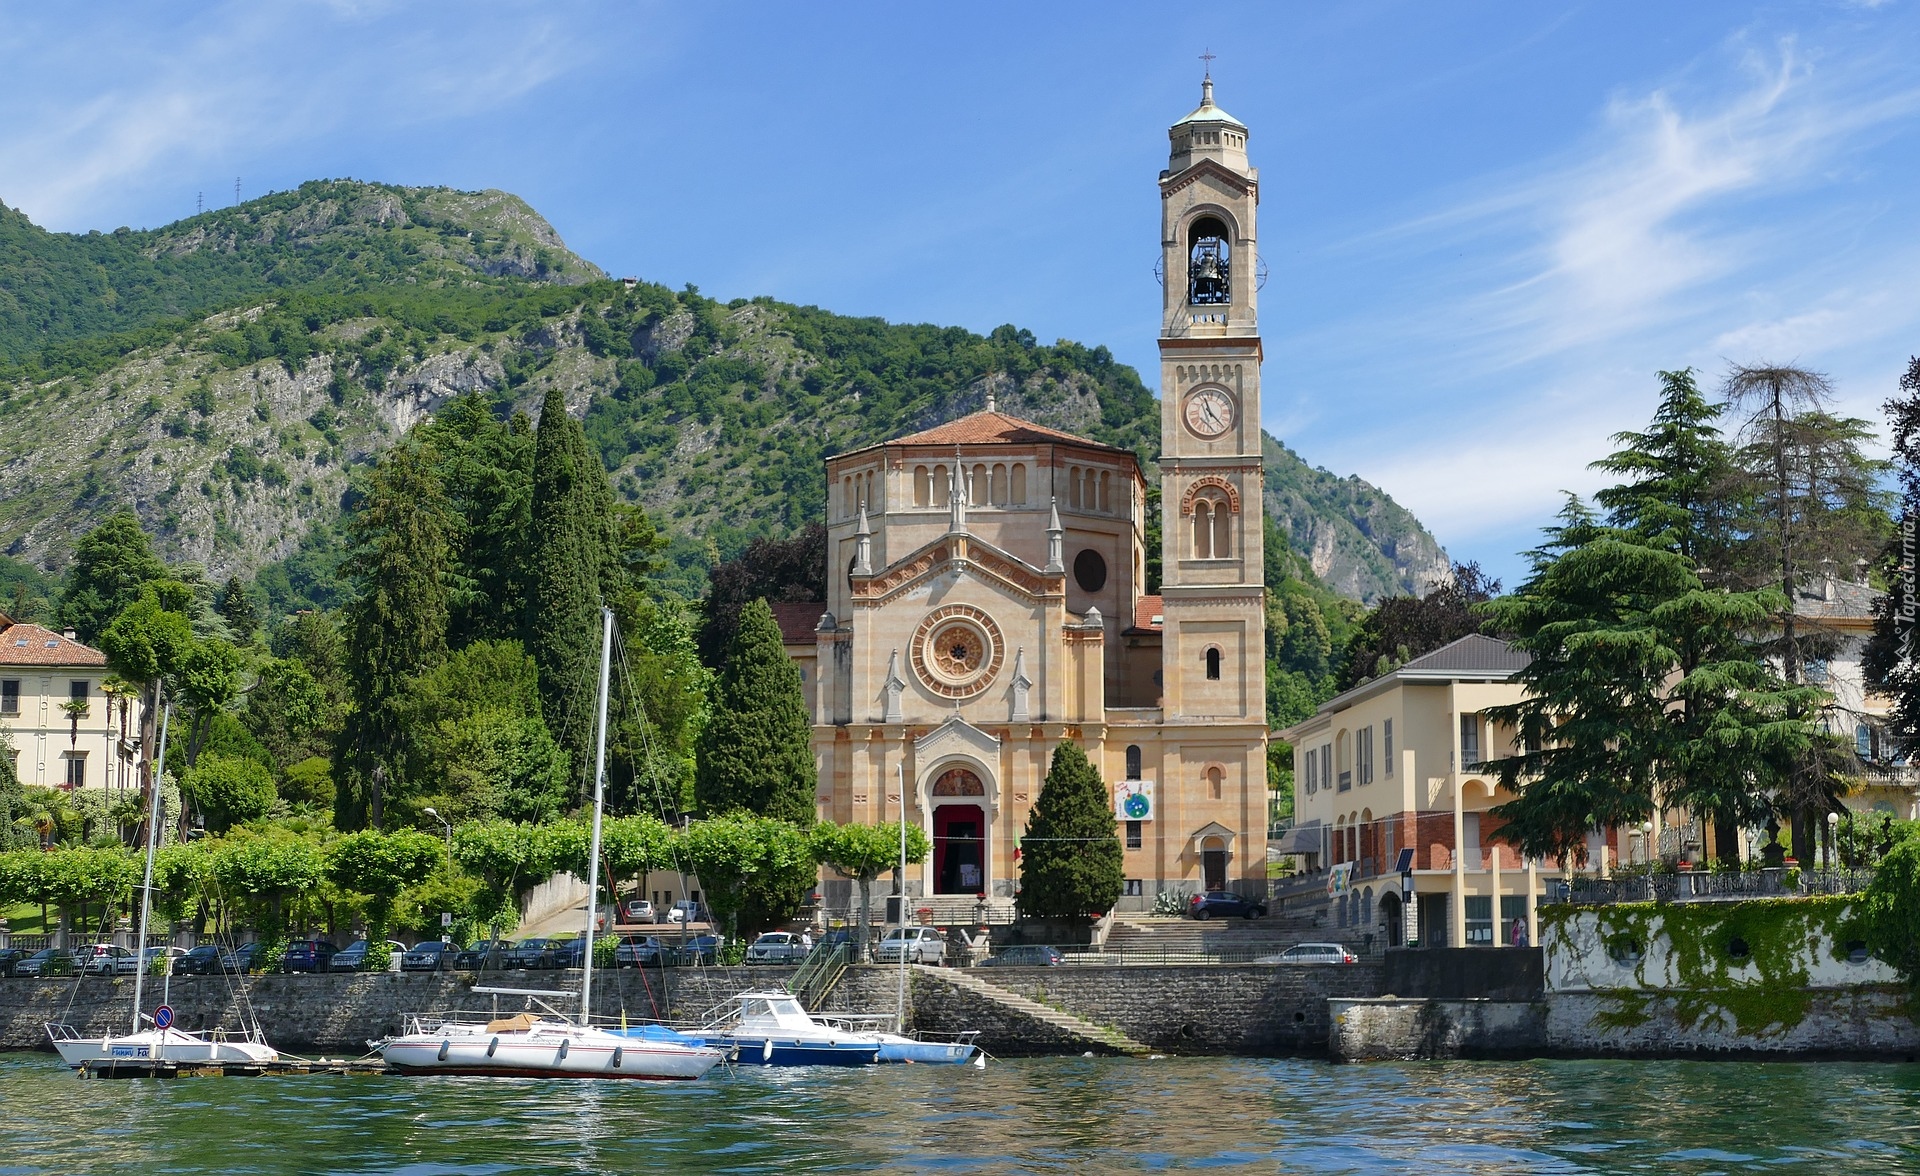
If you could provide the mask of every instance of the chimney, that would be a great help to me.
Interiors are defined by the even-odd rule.
[[[70,627],[64,629],[62,634],[68,641],[77,641],[77,635],[76,630]]]

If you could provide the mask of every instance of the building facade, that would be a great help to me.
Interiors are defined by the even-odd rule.
[[[0,726],[11,745],[14,768],[23,784],[40,787],[138,789],[137,752],[140,719],[138,699],[115,691],[108,684],[105,654],[77,641],[72,631],[57,632],[32,623],[16,622],[0,612]]]
[[[1247,129],[1215,105],[1207,81],[1201,106],[1170,129],[1170,167],[1161,173],[1163,269],[1161,488],[1163,586],[1147,593],[1147,484],[1134,454],[1000,412],[994,406],[928,430],[828,459],[829,596],[825,602],[777,608],[789,651],[800,664],[812,713],[820,817],[845,822],[915,821],[935,847],[909,889],[1002,902],[1017,892],[1019,842],[1057,744],[1078,743],[1110,783],[1125,851],[1126,905],[1145,907],[1161,889],[1265,885],[1267,799],[1256,234],[1257,172],[1247,164]]]

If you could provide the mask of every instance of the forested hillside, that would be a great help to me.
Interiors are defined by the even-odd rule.
[[[213,580],[258,574],[272,610],[337,603],[340,511],[361,492],[366,461],[460,393],[480,393],[502,420],[559,387],[626,500],[643,505],[671,543],[661,575],[668,590],[695,597],[713,561],[737,553],[754,535],[791,533],[823,511],[822,457],[978,408],[991,386],[1006,410],[1135,450],[1150,467],[1157,448],[1158,406],[1137,375],[1100,346],[1046,345],[1011,325],[983,336],[957,328],[890,324],[760,299],[720,303],[688,290],[604,279],[516,197],[325,181],[151,231],[49,235],[15,213],[0,214],[0,547],[18,560],[57,574],[78,538],[116,508],[132,506],[167,559],[202,563]],[[1268,504],[1314,572],[1356,600],[1420,588],[1447,566],[1433,538],[1373,486],[1312,469],[1276,442],[1267,448]]]

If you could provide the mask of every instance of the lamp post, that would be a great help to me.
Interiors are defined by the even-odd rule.
[[[1641,824],[1643,857],[1645,863],[1651,863],[1655,855],[1653,841],[1653,825],[1651,820],[1644,820]]]
[[[452,828],[451,823],[437,813],[436,809],[430,806],[424,808],[423,812],[443,825],[445,834],[447,862],[451,872],[452,866]]]
[[[1835,868],[1837,846],[1836,842],[1837,834],[1837,828],[1840,818],[1838,812],[1830,811],[1827,815],[1828,834],[1827,843],[1827,868],[1830,873]]]

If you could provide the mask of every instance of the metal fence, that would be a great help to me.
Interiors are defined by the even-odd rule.
[[[1581,877],[1569,883],[1560,879],[1548,882],[1547,900],[1588,904],[1705,901],[1753,898],[1853,894],[1865,889],[1873,879],[1872,870],[1790,870],[1770,868],[1756,871],[1726,872],[1701,871],[1603,878]]]

